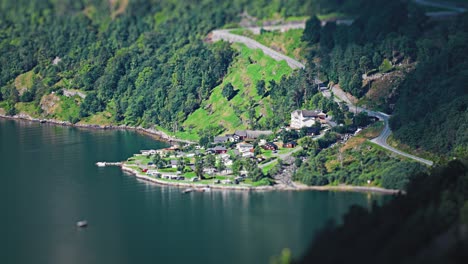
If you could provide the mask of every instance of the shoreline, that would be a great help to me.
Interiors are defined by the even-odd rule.
[[[112,125],[83,124],[73,124],[68,121],[64,121],[53,119],[44,119],[34,118],[26,114],[20,114],[22,113],[12,116],[0,114],[0,118],[11,120],[20,120],[46,124],[65,126],[95,130],[128,130],[133,131],[144,134],[153,138],[159,141],[170,142],[176,142],[192,144],[193,142],[186,140],[176,138],[168,135],[164,132],[159,130],[152,129],[140,127],[136,127],[124,125],[120,125],[116,126]]]
[[[141,175],[133,169],[126,167],[124,163],[121,167],[122,171],[130,173],[139,179],[161,185],[191,188],[206,188],[208,187],[213,189],[228,190],[253,191],[308,191],[312,190],[317,191],[334,191],[353,192],[376,193],[390,195],[394,195],[406,192],[399,190],[388,189],[377,187],[353,186],[348,185],[332,186],[310,186],[300,183],[295,183],[297,187],[286,186],[282,185],[270,186],[261,186],[257,187],[249,186],[226,186],[218,184],[195,184],[180,182],[169,182]],[[11,120],[19,120],[56,125],[73,127],[94,130],[129,130],[144,134],[160,141],[171,142],[194,143],[189,141],[180,139],[170,136],[163,132],[158,130],[122,125],[118,126],[108,125],[78,124],[73,124],[67,121],[64,121],[52,119],[44,119],[34,118],[25,114],[20,114],[13,116],[8,116],[0,113],[0,118]]]
[[[143,175],[134,169],[130,168],[123,164],[121,167],[122,171],[132,174],[138,179],[160,185],[179,187],[204,189],[205,188],[225,190],[250,191],[332,191],[351,192],[374,193],[389,195],[396,195],[404,192],[400,190],[386,189],[378,187],[351,186],[347,185],[337,186],[309,186],[301,184],[297,187],[293,187],[280,185],[272,186],[261,186],[257,187],[249,186],[227,186],[219,184],[199,184],[180,182],[170,182],[161,180]]]

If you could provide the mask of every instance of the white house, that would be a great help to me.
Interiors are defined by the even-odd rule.
[[[154,155],[158,152],[155,150],[140,150],[141,154],[144,155]]]
[[[304,127],[310,127],[314,125],[317,119],[325,118],[326,116],[327,115],[318,110],[312,110],[314,111],[306,110],[297,110],[291,113],[291,120],[290,127],[294,129],[300,129]]]
[[[246,153],[247,152],[251,152],[254,146],[252,144],[244,143],[238,143],[237,146],[237,148],[240,154]]]

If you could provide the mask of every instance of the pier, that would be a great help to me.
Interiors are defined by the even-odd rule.
[[[114,166],[116,166],[121,167],[123,163],[121,162],[98,162],[95,164],[99,167]]]

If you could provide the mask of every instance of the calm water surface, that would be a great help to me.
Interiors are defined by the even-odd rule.
[[[165,147],[165,144],[130,131],[95,131],[25,122],[0,119],[0,152],[1,202],[1,263],[66,263],[70,264],[101,263],[268,263],[270,257],[279,254],[283,248],[291,248],[295,255],[301,254],[313,237],[314,233],[330,219],[338,221],[351,205],[355,204],[370,207],[373,200],[380,202],[389,198],[374,194],[329,192],[275,192],[257,193],[222,191],[182,195],[179,188],[158,186],[138,180],[115,167],[99,168],[93,164],[98,161],[121,161],[142,149]],[[86,229],[78,230],[74,224],[81,219],[87,219],[90,226]]]

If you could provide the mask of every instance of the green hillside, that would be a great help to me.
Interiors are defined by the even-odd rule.
[[[185,130],[193,132],[199,131],[205,129],[209,126],[220,126],[226,131],[232,131],[236,129],[245,129],[250,127],[250,119],[249,112],[251,108],[255,108],[255,115],[259,118],[259,122],[262,123],[266,117],[272,117],[270,97],[259,96],[256,89],[256,85],[261,79],[268,83],[271,80],[280,81],[283,76],[289,75],[292,71],[285,61],[278,62],[267,56],[260,50],[252,50],[243,45],[236,44],[235,49],[239,52],[229,69],[221,84],[213,89],[210,96],[207,100],[203,101],[199,109],[192,113],[183,124]],[[222,95],[222,90],[227,83],[231,83],[235,89],[235,96],[229,100]]]

